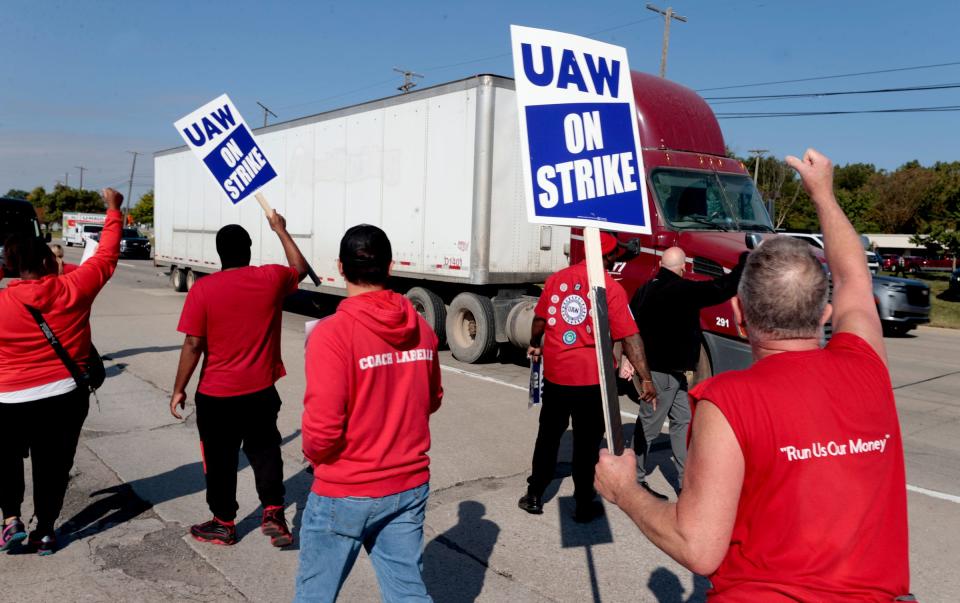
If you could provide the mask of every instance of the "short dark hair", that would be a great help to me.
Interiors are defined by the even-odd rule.
[[[341,240],[339,256],[345,279],[352,284],[381,285],[385,283],[389,275],[389,268],[392,261],[392,249],[391,244],[385,232],[381,229],[375,226],[367,224],[359,224],[348,229]]]
[[[808,243],[782,234],[766,240],[756,249],[750,253],[738,288],[738,292],[748,331],[760,339],[780,340],[816,337],[820,335],[820,321],[828,301],[829,285],[824,269]]]
[[[53,252],[41,238],[23,233],[17,233],[9,236],[4,242],[4,263],[7,276],[20,276],[27,272],[37,276],[42,276],[58,273],[58,266]]]
[[[216,248],[221,261],[221,268],[226,269],[246,266],[250,265],[252,241],[248,233],[242,226],[235,224],[230,224],[221,228],[216,235]]]

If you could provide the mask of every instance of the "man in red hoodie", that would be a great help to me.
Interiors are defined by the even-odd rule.
[[[302,602],[334,601],[362,546],[366,549],[376,571],[383,601],[431,601],[421,577],[424,514],[429,490],[429,416],[439,408],[442,396],[437,336],[405,297],[385,288],[392,263],[392,248],[384,231],[372,225],[357,225],[347,231],[340,243],[339,268],[346,281],[347,296],[334,315],[320,322],[308,339],[306,353],[306,385],[302,431],[304,454],[314,467],[314,483],[304,512],[300,534],[300,558],[295,601]]]
[[[308,264],[287,230],[285,219],[274,211],[267,218],[283,247],[289,266],[276,265],[250,266],[252,242],[247,231],[237,224],[225,225],[216,235],[216,245],[222,270],[195,282],[184,304],[178,328],[185,336],[170,406],[171,414],[178,419],[186,401],[186,387],[202,355],[204,359],[196,395],[196,412],[211,520],[190,527],[191,535],[199,541],[227,545],[237,542],[234,520],[238,509],[236,494],[238,457],[241,446],[253,469],[257,493],[263,507],[261,530],[277,548],[291,544],[292,538],[284,516],[283,468],[280,447],[281,437],[276,424],[281,402],[274,383],[286,374],[280,355],[280,333],[283,299],[295,290],[308,271]]]

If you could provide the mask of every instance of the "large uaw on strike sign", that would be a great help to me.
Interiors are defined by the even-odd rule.
[[[642,155],[635,115],[633,88],[625,49],[586,38],[563,33],[511,25],[521,144],[528,202],[528,217],[531,222],[575,226],[594,226],[617,231],[650,234],[648,207],[646,201]]]
[[[277,175],[260,148],[242,117],[228,97],[224,94],[177,121],[175,127],[197,157],[201,159],[219,186],[234,204],[254,193]]]
[[[619,455],[624,448],[609,325],[605,280],[598,228],[634,233],[651,234],[644,184],[645,177],[635,111],[632,83],[625,49],[573,35],[511,25],[522,157],[524,166],[528,215],[530,222],[584,227],[584,235],[597,358],[608,447]]]

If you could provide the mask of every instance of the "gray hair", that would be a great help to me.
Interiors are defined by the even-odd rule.
[[[786,236],[778,236],[765,240],[748,258],[737,290],[748,329],[758,338],[776,340],[820,337],[820,320],[828,300],[829,290],[828,279],[819,261],[808,243]]]

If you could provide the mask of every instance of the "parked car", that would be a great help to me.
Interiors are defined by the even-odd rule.
[[[819,249],[824,249],[824,244],[822,234],[816,233],[784,232],[778,232],[778,234],[790,236],[797,239],[802,240]],[[880,269],[880,258],[876,253],[865,249],[865,255],[869,271],[875,275],[879,273]],[[861,237],[864,241],[865,247],[870,242]]]
[[[873,280],[874,298],[885,335],[900,336],[922,324],[928,323],[931,305],[929,287],[926,283],[913,279],[874,275]]]
[[[950,272],[954,270],[954,260],[952,256],[941,254],[932,254],[927,256],[913,255],[905,255],[901,264],[901,271],[908,274],[916,274],[922,272]]]
[[[883,271],[897,272],[899,268],[901,260],[901,256],[894,254],[882,254],[881,267]]]

